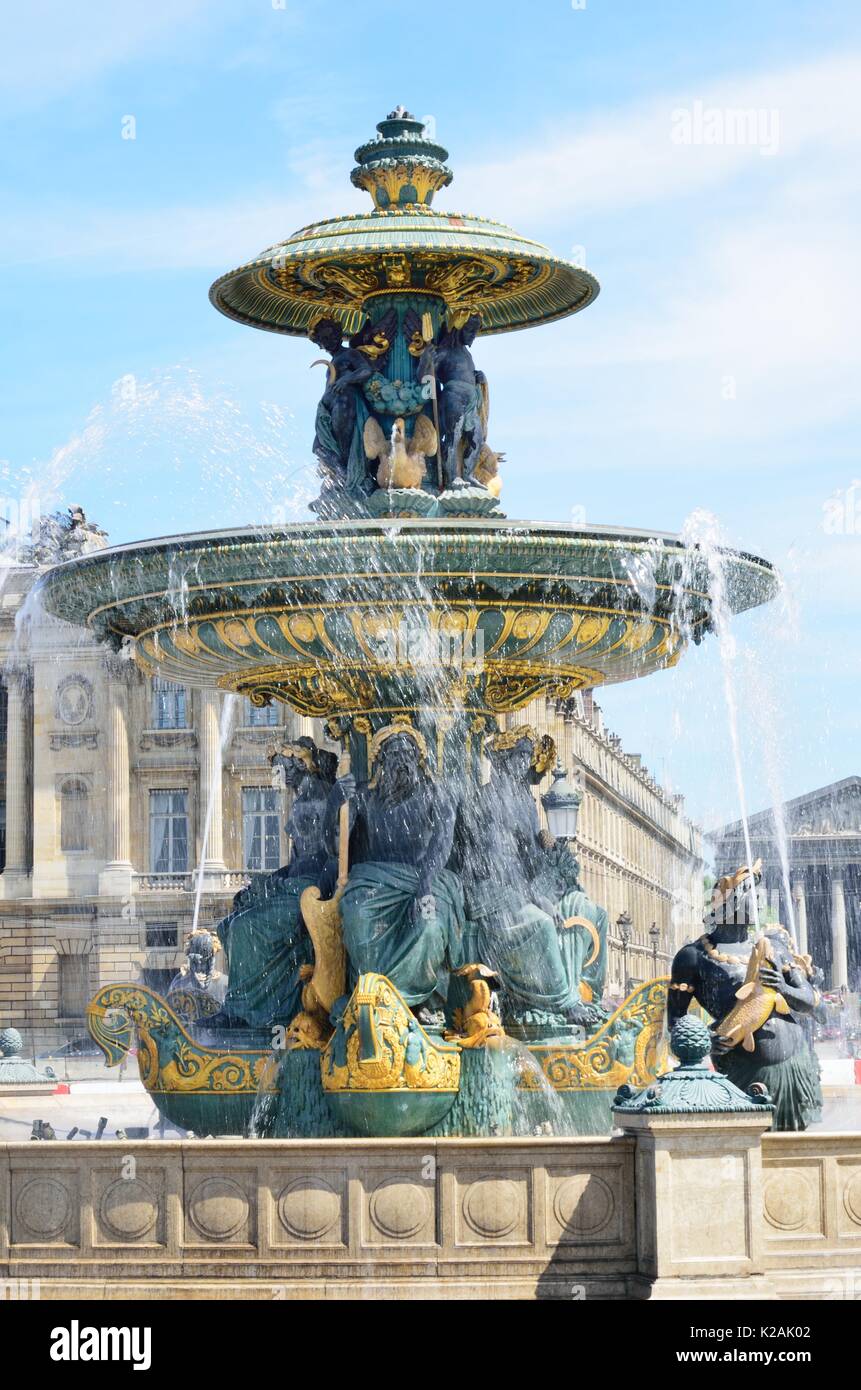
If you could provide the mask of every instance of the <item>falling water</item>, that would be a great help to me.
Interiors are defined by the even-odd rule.
[[[687,518],[681,533],[686,545],[693,547],[689,563],[694,564],[698,556],[705,560],[708,574],[711,611],[711,625],[718,643],[740,818],[742,826],[747,864],[751,866],[753,862],[741,753],[736,685],[738,679],[736,642],[730,627],[732,612],[726,590],[726,571],[723,550],[724,544],[717,518],[703,510],[697,510]],[[759,905],[757,895],[752,894],[755,929],[759,930]]]
[[[206,383],[199,372],[185,366],[172,366],[141,380],[129,374],[115,382],[108,395],[91,408],[81,428],[35,467],[6,469],[0,480],[5,495],[17,498],[17,513],[24,518],[82,500],[86,510],[90,493],[113,512],[96,518],[110,531],[115,520],[124,522],[129,506],[146,506],[154,498],[170,507],[175,517],[174,530],[196,531],[210,525],[251,524],[280,525],[304,517],[318,489],[315,464],[311,463],[307,439],[297,439],[291,414],[273,403],[261,401],[254,414],[244,410],[215,383]],[[3,548],[12,558],[27,537],[29,522],[8,529]]]
[[[199,919],[204,881],[204,870],[212,819],[216,796],[221,796],[221,779],[217,778],[211,788],[207,802],[198,868],[196,877],[195,896],[191,931],[196,931]],[[219,734],[218,759],[219,765],[223,764],[223,754],[229,733],[237,698],[234,694],[227,694],[224,699],[219,724]]]
[[[783,886],[783,899],[787,914],[787,923],[791,937],[795,939],[795,921],[790,882],[788,837],[779,763],[779,729],[780,709],[770,682],[757,662],[751,662],[748,684],[760,724],[769,734],[761,739],[759,745],[763,758],[770,799],[775,841],[781,868],[781,878]]]

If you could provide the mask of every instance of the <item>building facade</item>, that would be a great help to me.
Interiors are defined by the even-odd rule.
[[[608,990],[615,997],[625,993],[625,987],[668,972],[674,953],[701,928],[703,909],[702,831],[684,813],[684,797],[665,791],[649,772],[640,755],[625,752],[620,738],[605,726],[602,710],[589,690],[561,704],[538,700],[515,719],[544,729],[554,737],[560,761],[577,780],[583,791],[575,848],[585,891],[608,910],[610,925]],[[623,943],[618,922],[623,913],[630,915],[629,941]]]
[[[783,807],[751,816],[748,828],[752,858],[762,860],[761,902],[771,910],[770,915],[793,931],[800,949],[811,954],[816,964],[824,969],[828,988],[861,990],[861,777],[851,776],[784,803]],[[716,870],[719,875],[736,869],[747,861],[743,824],[739,821],[718,829],[709,836],[715,847]]]
[[[28,596],[39,571],[36,565],[14,565],[0,573],[0,864],[0,1027],[16,1026],[35,1050],[46,1051],[84,1032],[84,1006],[97,989],[114,981],[137,979],[162,992],[184,959],[183,942],[195,919],[211,925],[229,910],[233,895],[252,873],[274,869],[287,861],[284,792],[274,787],[268,755],[277,741],[306,732],[324,743],[321,727],[279,706],[256,711],[249,702],[146,678],[132,662],[107,652],[89,634],[39,613]],[[699,831],[684,816],[680,799],[668,796],[603,726],[600,711],[588,694],[562,706],[539,701],[508,722],[531,722],[555,737],[561,759],[584,787],[577,846],[585,888],[611,914],[611,990],[661,971],[701,918],[702,878]],[[624,949],[613,924],[624,910],[632,917],[630,941]]]

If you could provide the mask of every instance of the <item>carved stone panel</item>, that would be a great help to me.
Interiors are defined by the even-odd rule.
[[[91,682],[82,675],[75,673],[67,676],[58,683],[56,694],[56,710],[57,718],[66,725],[78,726],[84,724],[93,714],[93,688]]]
[[[419,1176],[397,1174],[384,1177],[374,1172],[364,1189],[363,1244],[372,1245],[433,1246],[436,1241],[436,1185],[432,1182],[422,1182]]]
[[[77,1245],[80,1240],[80,1186],[78,1174],[61,1169],[40,1168],[34,1171],[19,1170],[12,1174],[12,1204],[11,1245]]]
[[[287,1172],[274,1174],[271,1186],[274,1212],[270,1240],[272,1247],[286,1246],[296,1248],[321,1247],[342,1247],[346,1244],[347,1216],[347,1185],[344,1169],[317,1168],[314,1173]]]
[[[251,1245],[255,1242],[256,1222],[256,1193],[251,1172],[230,1171],[217,1175],[207,1175],[193,1169],[185,1175],[185,1241],[191,1245]]]
[[[527,1245],[531,1242],[532,1232],[529,1171],[525,1168],[514,1168],[507,1166],[504,1173],[495,1171],[492,1165],[483,1170],[467,1168],[457,1171],[455,1219],[455,1242],[456,1246]]]

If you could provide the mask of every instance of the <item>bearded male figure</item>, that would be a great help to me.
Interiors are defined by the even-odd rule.
[[[433,781],[427,768],[425,743],[421,734],[407,722],[396,722],[378,731],[371,742],[371,780],[358,788],[352,775],[337,780],[330,802],[334,813],[345,800],[350,804],[350,874],[340,902],[344,944],[355,973],[377,972],[389,978],[412,1009],[419,1010],[438,990],[445,991],[447,971],[462,963],[461,942],[464,925],[462,890],[456,875],[445,868],[451,852],[456,812],[455,801],[445,787]],[[418,1014],[422,1021],[430,1016],[426,1009]]]
[[[564,842],[556,843],[541,829],[532,790],[556,759],[553,740],[526,725],[495,735],[487,747],[492,773],[487,784],[470,792],[459,810],[456,863],[464,883],[468,926],[465,950],[470,960],[480,960],[497,971],[502,979],[506,1014],[510,1021],[555,1021],[595,1027],[605,1016],[595,1005],[602,995],[606,970],[607,912],[591,901],[579,884],[577,863]]]

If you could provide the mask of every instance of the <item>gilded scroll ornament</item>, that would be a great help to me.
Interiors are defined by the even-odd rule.
[[[322,1057],[321,1070],[323,1089],[330,1092],[411,1090],[457,1092],[460,1079],[460,1053],[457,1045],[437,1042],[429,1035],[407,1007],[398,991],[385,976],[369,973],[361,975],[351,998],[337,1015],[335,1032]]]

